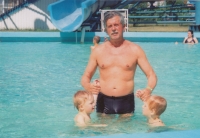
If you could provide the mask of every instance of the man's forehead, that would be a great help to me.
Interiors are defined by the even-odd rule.
[[[119,16],[115,16],[107,20],[107,24],[115,22],[119,22],[120,24],[120,17]]]

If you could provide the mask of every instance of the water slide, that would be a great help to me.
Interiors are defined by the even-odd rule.
[[[48,6],[48,10],[50,13],[52,23],[54,24],[57,29],[58,29],[62,32],[72,32],[76,30],[85,22],[89,20],[92,16],[92,15],[96,14],[99,9],[101,9],[105,7],[113,7],[117,5],[121,4],[125,1],[126,1],[127,4],[135,0],[132,0],[60,0],[56,2],[49,5]]]

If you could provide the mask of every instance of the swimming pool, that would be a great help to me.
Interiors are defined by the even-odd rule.
[[[142,115],[142,102],[136,98],[136,108],[134,117],[123,119],[113,115],[107,118],[97,118],[95,113],[92,114],[92,119],[97,123],[105,123],[109,125],[104,128],[94,128],[90,127],[85,129],[80,129],[74,126],[73,118],[77,111],[73,106],[72,99],[73,94],[78,90],[82,89],[80,83],[80,79],[83,73],[89,57],[91,43],[79,44],[71,43],[49,42],[28,42],[24,43],[20,42],[15,43],[11,42],[0,43],[0,95],[0,133],[1,137],[75,137],[102,136],[141,133],[147,133],[149,130],[148,126],[145,124],[146,120]],[[199,119],[200,111],[200,103],[199,99],[200,95],[200,70],[200,60],[199,56],[200,50],[200,45],[189,45],[169,43],[140,43],[138,43],[145,50],[146,54],[158,77],[158,83],[156,88],[153,93],[160,95],[166,98],[168,102],[168,106],[166,111],[161,117],[165,124],[170,127],[160,131],[168,131],[191,130],[200,129],[200,123]],[[138,67],[136,72],[135,81],[135,89],[146,87],[146,78]],[[96,73],[94,79],[98,77],[98,73]]]

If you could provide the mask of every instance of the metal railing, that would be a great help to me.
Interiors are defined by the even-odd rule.
[[[0,2],[1,2],[0,6],[1,4],[1,10],[0,14],[2,14],[9,11],[14,8],[26,2],[28,0],[1,0]]]
[[[0,0],[0,17],[2,17],[7,14],[11,12],[20,7],[23,7],[25,4],[30,3],[37,1],[38,0]]]

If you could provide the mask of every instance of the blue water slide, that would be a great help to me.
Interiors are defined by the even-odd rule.
[[[60,0],[56,2],[49,5],[48,6],[48,10],[50,13],[52,23],[54,24],[56,28],[63,32],[71,32],[76,30],[81,26],[83,22],[87,20],[95,13],[100,9],[104,7],[111,7],[115,5],[120,3],[123,0]]]

